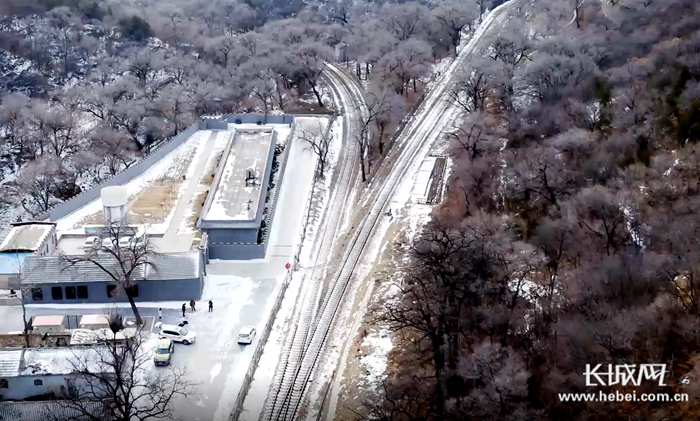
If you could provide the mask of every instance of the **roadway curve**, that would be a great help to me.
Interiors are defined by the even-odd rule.
[[[401,180],[412,165],[422,159],[421,151],[444,133],[442,128],[449,127],[459,114],[459,109],[449,102],[449,89],[458,73],[459,69],[474,52],[481,39],[493,26],[501,24],[513,2],[508,2],[493,10],[486,18],[473,37],[427,97],[397,141],[402,148],[387,177],[374,188],[367,192],[373,199],[369,208],[352,234],[338,272],[329,283],[329,289],[322,301],[318,303],[318,294],[313,294],[313,299],[303,298],[303,316],[297,324],[292,345],[278,366],[279,372],[265,408],[262,420],[294,420],[306,396],[307,387],[318,364],[331,329],[353,277],[353,273],[364,252],[377,224]],[[347,97],[340,95],[346,114],[352,110]],[[318,291],[322,281],[319,277],[318,282],[308,282],[312,291]],[[335,72],[333,67],[329,66],[330,74],[340,79],[343,75]],[[356,84],[346,85],[346,91],[354,91]],[[346,145],[350,147],[356,143],[346,138]],[[336,235],[331,231],[326,231],[324,236]],[[350,135],[346,129],[345,136]],[[352,155],[357,155],[356,149]]]

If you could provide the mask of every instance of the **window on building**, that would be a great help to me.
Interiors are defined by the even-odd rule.
[[[139,296],[139,292],[138,285],[133,285],[133,286],[129,288],[131,296],[133,297],[137,297]]]
[[[41,288],[31,288],[31,293],[33,301],[42,301],[43,299],[43,292]]]
[[[116,295],[116,290],[117,286],[115,285],[107,285],[106,290],[107,288],[107,294],[110,299]]]
[[[37,386],[41,386],[43,385],[43,381],[39,379],[35,380],[34,381],[34,385]]]
[[[55,300],[62,300],[63,298],[63,289],[60,287],[52,287],[51,289],[52,299]]]
[[[87,299],[88,297],[88,291],[87,286],[78,286],[77,289],[77,295],[78,299]]]
[[[67,286],[69,287],[65,287],[65,298],[68,299],[76,299],[76,288],[73,286]]]
[[[0,389],[7,389],[8,387],[8,381],[5,379],[0,379]]]

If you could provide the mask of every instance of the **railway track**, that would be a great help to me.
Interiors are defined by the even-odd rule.
[[[277,383],[273,384],[272,395],[265,404],[261,420],[275,419],[275,414],[285,413],[291,397],[290,390],[296,374],[300,369],[299,363],[304,354],[309,341],[312,322],[316,315],[327,262],[343,218],[343,211],[347,209],[350,193],[358,174],[358,146],[352,135],[359,130],[357,126],[359,118],[355,115],[359,112],[366,112],[361,94],[356,85],[337,69],[329,67],[326,76],[333,91],[338,103],[342,104],[344,145],[336,187],[330,200],[331,205],[328,210],[320,234],[320,241],[316,241],[311,255],[316,256],[312,270],[302,281],[301,300],[297,301],[295,313],[299,316],[292,332],[292,341],[286,344],[276,374]]]
[[[421,155],[421,151],[430,146],[443,131],[436,128],[450,127],[459,112],[447,99],[449,83],[455,76],[460,66],[465,62],[487,30],[504,19],[511,3],[505,3],[490,13],[467,45],[417,111],[414,119],[404,131],[398,144],[404,145],[387,178],[375,189],[365,193],[373,196],[372,204],[351,237],[337,273],[331,282],[327,294],[319,304],[318,294],[308,301],[306,294],[321,291],[322,276],[315,277],[303,287],[306,291],[302,304],[301,316],[295,328],[291,346],[280,362],[278,376],[261,419],[265,421],[278,420],[294,421],[304,399],[307,388],[316,368],[337,313],[340,308],[356,267],[362,256],[366,245],[370,240],[375,227],[385,211],[396,188],[405,174]],[[341,73],[328,66],[336,80],[346,84]],[[338,220],[334,220],[326,229],[323,237],[334,235],[334,231],[328,231],[328,227],[338,226]],[[345,89],[352,92],[358,88],[351,82]],[[351,110],[344,105],[346,113]],[[326,261],[320,259],[321,266]]]

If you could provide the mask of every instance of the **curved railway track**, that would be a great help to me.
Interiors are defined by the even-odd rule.
[[[396,143],[403,147],[388,176],[376,188],[366,192],[373,198],[372,204],[353,233],[336,275],[331,281],[326,296],[319,304],[319,295],[324,276],[313,276],[304,286],[301,315],[294,329],[292,342],[287,352],[283,353],[278,369],[278,374],[261,418],[265,421],[280,420],[293,421],[297,415],[331,329],[355,270],[378,222],[383,214],[401,180],[411,166],[422,156],[421,151],[430,146],[436,138],[442,134],[441,127],[449,127],[458,115],[458,111],[448,100],[448,89],[459,68],[469,57],[484,34],[495,24],[501,24],[512,2],[500,6],[489,14],[470,41],[430,93]],[[347,96],[339,95],[346,113],[346,123],[352,119],[351,110],[357,107],[357,100],[361,95],[356,85],[340,72],[329,65],[331,84],[342,83],[351,100]],[[334,235],[339,223],[340,214],[332,212],[330,221],[325,228],[323,241]],[[329,254],[322,248],[318,256],[325,256],[316,262],[323,266]],[[336,194],[349,193],[349,184],[340,186]],[[355,141],[345,144],[355,146],[352,155],[357,156]],[[333,206],[342,206],[343,201],[336,201]],[[355,102],[354,107],[347,102]],[[334,89],[343,89],[336,85]]]
[[[290,390],[301,368],[300,363],[304,356],[311,336],[311,327],[318,310],[318,305],[325,275],[325,268],[343,218],[344,212],[347,208],[351,190],[358,176],[358,146],[352,135],[357,132],[358,112],[365,112],[363,99],[358,86],[339,70],[329,66],[326,73],[326,77],[342,110],[344,130],[343,148],[336,187],[331,198],[328,213],[324,215],[324,220],[319,237],[321,241],[316,241],[311,255],[316,256],[311,273],[303,278],[301,294],[295,312],[298,318],[291,335],[292,341],[286,344],[276,374],[276,381],[273,385],[272,394],[265,405],[261,420],[275,419],[276,414],[285,414],[289,411],[291,395]]]

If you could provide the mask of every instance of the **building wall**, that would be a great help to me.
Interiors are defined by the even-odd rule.
[[[215,244],[226,243],[226,244],[231,243],[257,244],[258,229],[208,229],[207,231],[209,238],[209,245]]]
[[[8,389],[0,389],[1,400],[21,400],[33,397],[52,393],[56,396],[63,397],[68,393],[69,381],[77,388],[82,389],[83,392],[87,392],[86,382],[82,379],[73,376],[57,375],[41,375],[37,376],[23,376],[6,378],[8,385]],[[35,380],[40,380],[42,384],[38,385],[33,384]]]
[[[209,245],[209,255],[210,259],[233,260],[243,260],[260,259],[265,258],[267,245],[267,240],[263,244],[226,244],[222,243]]]
[[[107,294],[107,286],[116,284],[107,282],[91,282],[87,283],[68,283],[42,284],[34,287],[27,285],[27,292],[24,303],[36,304],[57,303],[65,304],[78,303],[94,303],[127,302],[128,298],[123,290],[119,290],[119,295],[111,297]],[[137,302],[164,301],[182,301],[197,300],[201,298],[203,287],[203,276],[201,273],[199,278],[180,280],[161,281],[157,280],[137,281],[138,296],[133,299]],[[67,286],[87,286],[87,298],[66,299],[66,290]],[[34,301],[32,288],[40,288],[43,296],[41,301]],[[52,287],[60,287],[63,298],[54,300],[52,294]]]

